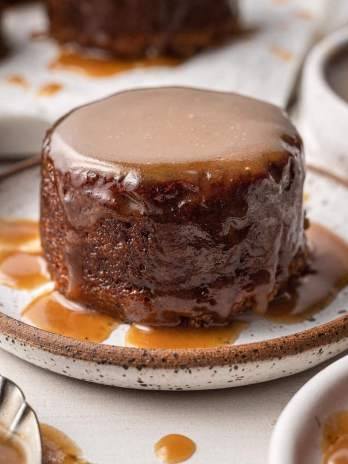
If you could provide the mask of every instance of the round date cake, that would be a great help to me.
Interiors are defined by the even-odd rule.
[[[188,88],[168,87],[126,91],[76,109],[58,121],[48,133],[43,148],[41,207],[41,238],[49,270],[58,290],[66,296],[89,307],[115,316],[123,321],[163,326],[187,325],[194,326],[210,326],[228,323],[239,313],[251,308],[264,312],[268,303],[293,275],[299,274],[305,268],[306,248],[303,205],[304,162],[301,138],[282,110],[270,104],[235,94]]]

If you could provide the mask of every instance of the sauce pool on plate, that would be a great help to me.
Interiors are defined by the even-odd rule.
[[[24,450],[18,440],[14,438],[7,438],[0,433],[0,464],[26,464],[27,461]]]
[[[62,432],[52,426],[45,424],[40,424],[41,434],[42,434],[43,454],[43,464],[87,464],[87,462],[82,458],[81,451],[73,441]]]
[[[23,251],[23,249],[29,249],[32,251],[40,251],[39,225],[37,221],[22,219],[9,220],[5,219],[0,219],[0,257],[2,252],[17,251]]]
[[[348,411],[338,411],[340,412],[333,413],[325,422],[323,430],[322,446],[323,458],[322,464],[348,464]]]
[[[99,343],[105,341],[118,326],[118,322],[109,316],[85,308],[68,300],[57,292],[50,292],[35,299],[26,307],[22,313],[22,319],[31,325],[50,332],[70,337],[78,340]]]
[[[137,68],[143,68],[159,66],[173,66],[179,64],[178,60],[167,58],[151,58],[140,60],[131,61],[107,57],[99,54],[91,55],[84,53],[84,54],[68,48],[62,48],[55,60],[49,65],[50,69],[57,70],[55,69],[71,71],[86,75],[90,77],[99,78],[105,78],[127,71]]]
[[[229,326],[217,328],[203,329],[205,328],[153,328],[132,324],[126,334],[126,346],[151,349],[157,348],[168,349],[175,349],[210,348],[232,343],[237,340],[241,332],[246,329],[249,323],[239,320],[232,322]]]
[[[46,262],[42,256],[37,255],[24,252],[16,252],[3,257],[0,261],[0,284],[23,290],[31,290],[39,287],[49,282],[50,278],[46,268]]]
[[[309,268],[305,275],[295,280],[291,281],[287,289],[283,292],[270,303],[266,314],[266,318],[278,323],[289,324],[300,323],[310,318],[323,309],[334,299],[338,292],[348,284],[348,244],[328,229],[318,224],[313,224],[306,233],[310,244]]]

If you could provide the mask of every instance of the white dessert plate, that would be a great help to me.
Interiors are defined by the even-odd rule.
[[[217,348],[195,349],[145,349],[125,347],[124,342],[127,325],[122,323],[104,343],[82,342],[35,328],[21,321],[21,312],[33,298],[32,293],[0,286],[0,347],[34,364],[61,374],[92,382],[131,388],[181,390],[186,389],[207,389],[240,386],[269,380],[297,373],[316,365],[348,349],[348,286],[326,308],[304,322],[290,325],[274,323],[254,314],[242,315],[249,324],[234,344],[227,344]],[[344,181],[310,169],[306,179],[307,215],[314,221],[327,226],[341,237],[348,241],[348,186]],[[31,168],[7,178],[0,183],[0,218],[38,218],[40,173],[38,168]]]
[[[348,410],[348,356],[345,356],[322,371],[304,385],[301,389],[291,400],[283,411],[277,423],[272,436],[270,449],[269,464],[317,464],[322,462],[321,444],[323,433],[323,426],[329,417],[335,413]]]

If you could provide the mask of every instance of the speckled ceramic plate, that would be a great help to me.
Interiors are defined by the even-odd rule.
[[[245,385],[269,380],[297,373],[322,362],[348,348],[348,297],[348,287],[342,290],[331,304],[315,316],[299,324],[285,325],[273,323],[251,313],[242,317],[250,323],[236,342],[216,348],[202,349],[151,350],[124,347],[124,338],[127,326],[123,323],[103,345],[79,341],[43,331],[21,322],[21,311],[34,296],[30,293],[0,286],[0,347],[34,364],[58,373],[84,380],[111,385],[134,388],[179,390],[219,388]],[[308,216],[314,221],[328,226],[348,242],[348,187],[344,182],[316,171],[309,170],[306,183]],[[39,169],[32,168],[3,180],[0,185],[0,217],[38,218]]]
[[[277,423],[272,436],[270,449],[269,464],[316,464],[322,462],[321,442],[322,442],[324,426],[328,418],[339,412],[348,411],[348,356],[345,356],[322,371],[310,380],[290,401],[282,413]]]

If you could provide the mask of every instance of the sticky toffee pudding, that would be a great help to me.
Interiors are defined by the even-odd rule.
[[[306,265],[307,248],[304,230],[303,195],[304,167],[302,143],[297,131],[282,111],[273,105],[239,95],[185,88],[158,88],[123,92],[75,110],[57,122],[47,135],[43,149],[41,204],[41,237],[48,268],[58,290],[68,298],[124,321],[156,326],[176,326],[182,324],[195,327],[227,324],[239,313],[253,307],[264,313],[269,302],[291,277],[302,273]]]
[[[137,58],[147,56],[167,55],[185,57],[190,56],[202,49],[216,45],[230,38],[239,31],[239,17],[237,0],[178,0],[137,0],[133,1],[113,0],[91,0],[87,2],[79,0],[48,0],[47,4],[50,23],[50,34],[60,43],[77,45],[83,48],[91,48],[98,49],[123,58]]]

